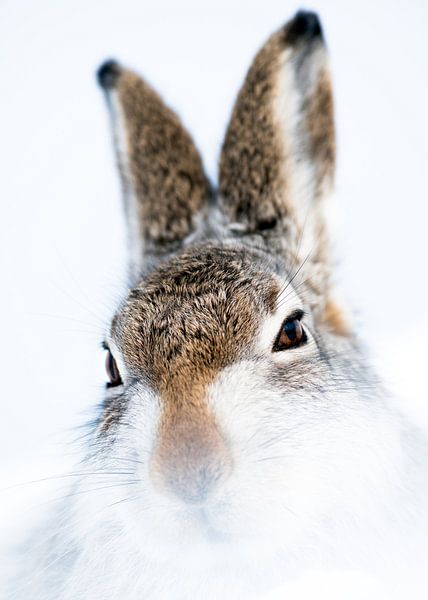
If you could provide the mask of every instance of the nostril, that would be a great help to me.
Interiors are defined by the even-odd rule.
[[[203,504],[217,485],[221,477],[221,473],[219,469],[213,469],[210,467],[202,467],[196,472],[190,473],[183,477],[178,474],[169,481],[169,489],[177,496],[189,504]]]
[[[155,487],[160,491],[179,498],[187,504],[203,504],[230,475],[233,467],[231,456],[220,437],[215,437],[213,442],[213,435],[209,438],[198,437],[198,442],[193,435],[191,444],[188,439],[183,438],[180,444],[171,449],[171,444],[158,444],[151,461],[150,474]]]
[[[156,487],[161,491],[179,498],[187,504],[204,504],[215,491],[218,486],[228,478],[232,470],[231,461],[228,457],[213,457],[209,460],[200,461],[198,456],[191,457],[187,456],[183,462],[179,463],[175,460],[171,460],[166,463],[159,464],[158,460],[152,463],[151,476]]]

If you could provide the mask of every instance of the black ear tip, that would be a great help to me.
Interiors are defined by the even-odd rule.
[[[318,38],[321,40],[323,39],[323,33],[321,23],[317,13],[309,11],[299,10],[286,29],[286,41],[291,44],[293,44],[301,40],[309,41]]]
[[[102,88],[107,89],[114,88],[120,75],[121,69],[119,64],[114,60],[111,59],[106,61],[98,68],[97,73],[97,80],[99,84]]]

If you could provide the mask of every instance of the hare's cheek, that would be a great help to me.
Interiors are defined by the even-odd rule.
[[[279,393],[270,390],[270,385],[267,376],[269,372],[269,364],[263,361],[257,362],[248,360],[237,363],[228,367],[221,372],[209,387],[207,394],[207,402],[218,423],[222,429],[227,440],[235,461],[235,471],[245,467],[250,461],[249,457],[264,436],[271,436],[274,429],[278,430],[280,423],[273,424],[274,415],[282,411],[283,402]]]
[[[152,390],[138,379],[130,384],[106,389],[104,400],[101,406],[96,433],[97,438],[100,443],[100,447],[114,457],[118,447],[127,447],[128,451],[142,461],[146,461],[155,444],[156,430],[158,425],[160,412],[160,400]]]

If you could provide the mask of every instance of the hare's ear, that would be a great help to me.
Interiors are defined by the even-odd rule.
[[[222,208],[231,227],[244,234],[262,234],[273,247],[296,257],[296,261],[302,260],[310,254],[310,262],[325,263],[325,236],[321,207],[325,196],[329,194],[333,180],[335,156],[335,142],[332,93],[325,46],[320,23],[316,14],[308,12],[299,12],[292,20],[270,38],[256,56],[250,68],[235,105],[222,150],[220,162],[220,189]]]
[[[139,274],[144,256],[150,261],[157,255],[172,251],[180,246],[186,238],[194,233],[203,218],[210,193],[209,183],[204,173],[202,162],[189,133],[182,126],[176,114],[167,107],[155,91],[143,80],[132,72],[122,68],[115,61],[108,61],[98,69],[98,80],[106,94],[112,122],[114,139],[125,199],[125,207],[129,230],[131,267],[135,275]]]

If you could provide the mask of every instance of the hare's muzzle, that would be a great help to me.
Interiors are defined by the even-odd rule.
[[[223,481],[230,475],[232,468],[232,457],[224,439],[206,405],[203,401],[195,398],[167,403],[160,421],[155,448],[151,460],[150,471],[152,479],[157,489],[164,493],[172,494],[186,503],[193,504],[203,504],[219,485]]]

